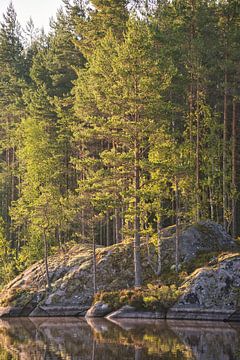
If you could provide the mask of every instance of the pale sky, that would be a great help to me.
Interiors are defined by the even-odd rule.
[[[18,20],[24,28],[31,15],[36,28],[37,27],[39,28],[43,27],[47,32],[49,27],[49,17],[55,16],[57,9],[61,7],[63,1],[59,0],[12,0],[13,4],[18,16]],[[0,17],[2,21],[2,15],[6,10],[11,0],[0,0]]]

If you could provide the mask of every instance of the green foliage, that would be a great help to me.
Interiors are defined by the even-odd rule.
[[[10,244],[10,243],[7,238],[6,240],[5,234],[4,223],[3,219],[0,219],[0,287],[5,283],[11,280],[16,274],[15,262],[13,249],[11,249]]]
[[[165,285],[161,286],[149,284],[147,289],[141,289],[137,290],[135,289],[115,291],[113,292],[101,292],[96,294],[94,299],[94,303],[100,301],[107,304],[111,306],[112,309],[116,310],[125,305],[129,305],[132,306],[138,310],[145,311],[167,311],[178,299],[182,292],[174,285],[168,286]]]
[[[150,9],[147,2],[131,2],[124,0],[92,0],[90,7],[85,1],[65,1],[65,9],[59,10],[48,34],[36,30],[31,20],[28,24],[25,36],[21,30],[12,3],[8,8],[0,25],[0,212],[3,222],[0,233],[0,280],[2,284],[9,280],[15,273],[51,251],[51,247],[61,247],[70,240],[89,241],[103,245],[118,243],[126,237],[140,240],[155,235],[160,270],[161,256],[161,228],[179,222],[183,224],[209,218],[221,223],[236,236],[239,202],[238,139],[239,125],[237,119],[239,107],[238,81],[239,75],[239,12],[234,2],[218,1],[200,1],[191,7],[189,1],[159,1]],[[162,269],[162,280],[165,285],[179,284],[187,273],[207,262],[210,255],[201,255],[194,263],[186,265],[182,274],[175,275]],[[140,305],[144,301],[135,294]]]
[[[165,311],[172,307],[176,301],[177,301],[181,294],[181,291],[177,289],[178,288],[174,285],[168,286],[156,286],[149,284],[148,287],[149,291],[149,295],[145,296],[143,299],[147,309],[154,311],[160,310]]]
[[[129,15],[127,8],[128,2],[127,0],[113,0],[110,2],[107,0],[95,0],[91,1],[92,5],[93,5],[90,9],[78,8],[80,16],[74,18],[74,23],[76,31],[78,35],[81,40],[75,42],[80,49],[86,58],[91,58],[91,56],[99,42],[101,41],[109,30],[119,39],[121,39],[123,35]],[[88,12],[88,16],[84,16],[84,10]],[[74,7],[71,8],[74,10]],[[75,9],[76,12],[76,6]]]
[[[19,272],[23,271],[29,266],[33,264],[33,263],[42,259],[44,255],[43,246],[43,241],[42,239],[36,231],[35,230],[31,236],[31,239],[25,244],[22,246],[21,251],[16,261],[16,266]]]

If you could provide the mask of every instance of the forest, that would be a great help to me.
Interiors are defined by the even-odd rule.
[[[18,22],[14,6],[10,3],[0,25],[0,213],[1,217],[0,236],[0,286],[12,279],[18,273],[37,260],[44,258],[47,266],[47,256],[68,244],[85,242],[105,246],[119,243],[128,238],[134,239],[135,286],[141,286],[141,267],[140,248],[142,239],[157,235],[159,250],[161,246],[161,231],[165,226],[195,223],[201,220],[210,219],[219,223],[236,239],[240,234],[239,162],[240,66],[240,4],[238,0],[90,0],[63,0],[62,7],[51,21],[49,34],[35,27],[31,18],[23,30]],[[176,251],[176,267],[178,267],[178,251]]]

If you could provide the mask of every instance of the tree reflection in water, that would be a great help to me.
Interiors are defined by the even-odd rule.
[[[8,319],[0,320],[0,360],[12,359],[35,360],[50,359],[63,360],[131,360],[153,360],[157,359],[168,360],[239,360],[240,325],[236,324],[197,322],[137,320],[124,320],[111,322],[103,319],[91,319],[87,320],[75,318],[51,318],[25,319]]]

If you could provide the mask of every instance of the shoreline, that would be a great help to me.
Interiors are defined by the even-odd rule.
[[[114,311],[110,312],[104,316],[88,316],[86,309],[84,312],[79,309],[73,309],[65,308],[64,312],[62,308],[56,309],[48,309],[48,311],[41,309],[37,309],[41,311],[35,309],[28,314],[21,309],[12,307],[10,308],[0,308],[0,319],[23,318],[35,319],[36,318],[56,318],[60,317],[67,318],[78,318],[95,319],[119,320],[150,320],[189,321],[201,321],[228,322],[233,322],[240,323],[240,312],[237,310],[215,309],[196,309],[191,308],[185,309],[175,309],[173,308],[166,312],[139,311],[127,306]]]

